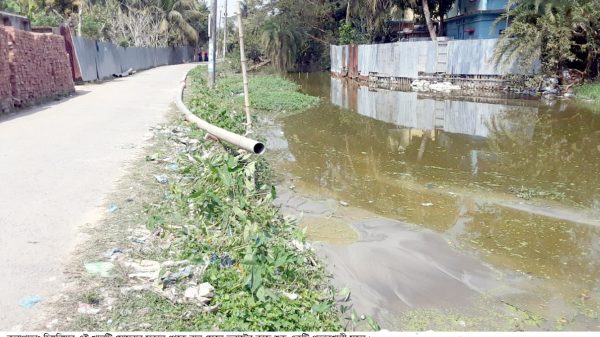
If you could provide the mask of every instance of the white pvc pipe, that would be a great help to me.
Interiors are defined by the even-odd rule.
[[[265,145],[262,143],[254,140],[234,133],[211,124],[195,115],[185,106],[182,99],[184,90],[186,86],[186,81],[184,79],[176,96],[175,102],[178,108],[184,115],[185,119],[195,124],[200,128],[219,139],[227,142],[247,151],[259,155],[264,153],[266,149]]]

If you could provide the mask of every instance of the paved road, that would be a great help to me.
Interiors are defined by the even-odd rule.
[[[184,75],[194,65],[179,65],[157,68],[139,73],[134,76],[96,85],[86,85],[78,88],[78,95],[69,99],[25,111],[9,119],[0,119],[0,279],[0,330],[28,329],[28,323],[39,315],[44,303],[27,310],[19,306],[19,301],[26,296],[35,295],[46,299],[59,292],[63,283],[62,269],[80,237],[80,226],[97,221],[106,210],[100,208],[106,195],[114,188],[117,181],[125,172],[128,161],[135,159],[149,132],[150,127],[163,121],[175,94],[178,84]]]

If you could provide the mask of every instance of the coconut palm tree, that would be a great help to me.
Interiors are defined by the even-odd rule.
[[[176,44],[183,44],[187,41],[187,44],[197,46],[201,41],[200,36],[207,35],[208,10],[205,4],[201,4],[195,0],[160,0],[159,7],[165,12],[166,17],[161,26],[162,29],[170,32],[172,38]]]
[[[495,59],[498,64],[510,64],[516,61],[526,70],[530,70],[537,61],[541,61],[543,72],[550,74],[557,74],[564,68],[575,68],[585,72],[589,76],[595,74],[600,54],[600,20],[600,3],[596,0],[577,0],[569,1],[547,0],[515,0],[510,3],[510,8],[499,20],[510,20],[510,24],[498,41],[495,52]]]
[[[303,32],[298,29],[289,29],[289,25],[283,24],[279,18],[275,17],[269,19],[262,25],[261,29],[262,33],[261,38],[261,42],[266,54],[271,60],[273,65],[279,70],[286,71],[295,63],[295,59],[303,41],[302,36]]]

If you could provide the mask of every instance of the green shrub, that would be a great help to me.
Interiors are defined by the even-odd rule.
[[[580,98],[591,100],[596,100],[600,101],[600,82],[596,82],[592,83],[584,84],[580,86],[579,86],[575,89],[576,95],[579,99]]]

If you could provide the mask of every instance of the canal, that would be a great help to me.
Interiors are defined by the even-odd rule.
[[[304,92],[322,98],[319,106],[300,114],[278,118],[268,131],[271,161],[281,176],[278,201],[285,212],[296,217],[330,268],[336,286],[352,289],[352,308],[358,313],[374,317],[383,328],[410,330],[434,329],[445,330],[600,330],[600,112],[568,101],[547,102],[503,97],[442,96],[371,88],[324,74],[293,76]]]

